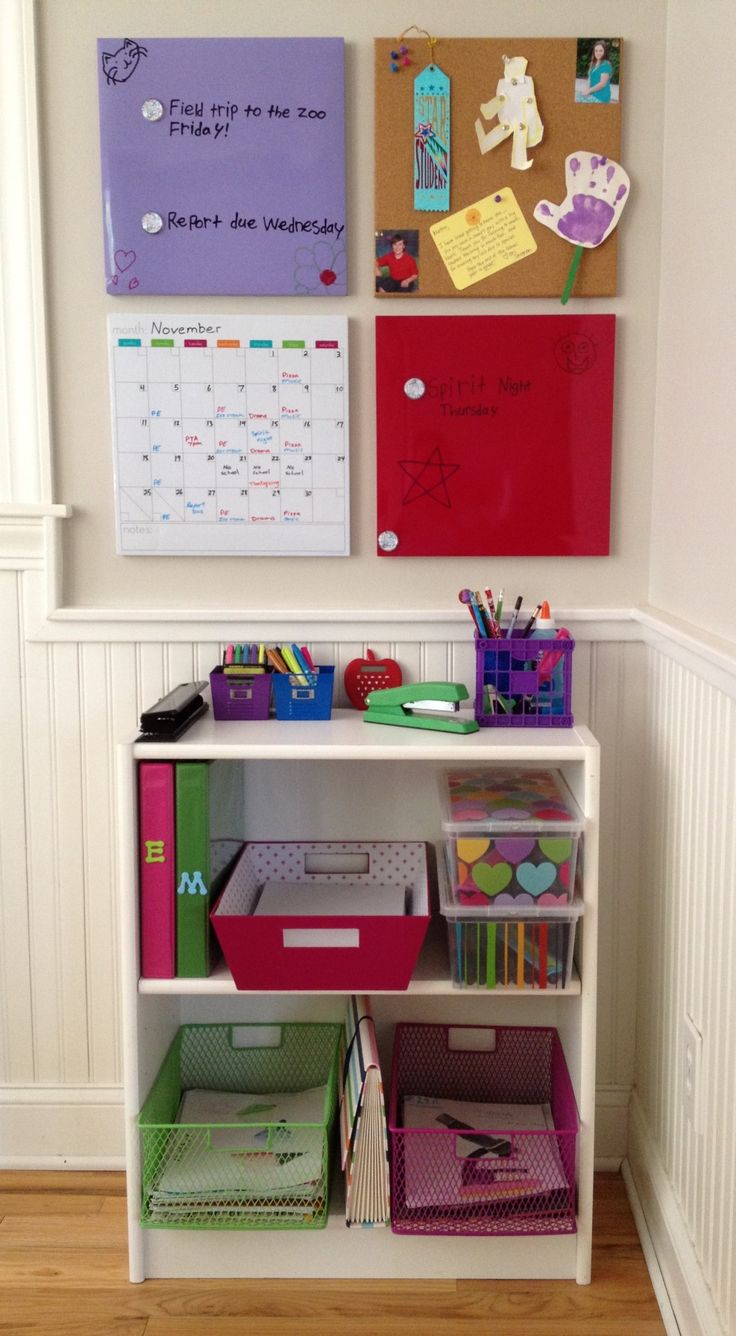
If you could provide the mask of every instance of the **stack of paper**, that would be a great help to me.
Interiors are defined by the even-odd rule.
[[[326,1090],[324,1086],[294,1093],[248,1093],[191,1089],[183,1095],[162,1166],[151,1191],[148,1204],[150,1219],[159,1223],[183,1224],[195,1217],[257,1217],[263,1225],[272,1220],[306,1219],[323,1209],[326,1176],[324,1121]]]
[[[340,1124],[342,1160],[346,1186],[346,1225],[385,1226],[390,1220],[390,1200],[388,1142],[384,1094],[373,1020],[368,997],[354,995],[348,1001],[345,1025],[346,1050],[344,1059],[340,1109]]]
[[[305,880],[301,881],[268,881],[264,883],[253,913],[257,915],[326,917],[333,916],[396,916],[406,914],[407,888],[401,885],[377,884],[343,881],[325,882]]]
[[[526,1200],[532,1203],[569,1187],[558,1149],[551,1107],[547,1104],[487,1103],[407,1095],[403,1100],[403,1126],[408,1129],[433,1131],[442,1137],[417,1135],[403,1137],[405,1157],[405,1201],[408,1208],[460,1207],[470,1202],[499,1204],[514,1202],[516,1210]]]

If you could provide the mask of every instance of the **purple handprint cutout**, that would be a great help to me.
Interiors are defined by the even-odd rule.
[[[566,197],[560,206],[542,200],[534,208],[535,219],[574,245],[576,249],[561,299],[563,305],[568,301],[583,249],[598,247],[616,226],[630,190],[629,178],[621,165],[605,157],[579,151],[566,158]],[[588,191],[579,188],[587,181]]]
[[[560,206],[541,200],[534,209],[534,218],[576,245],[593,248],[601,244],[616,224],[629,192],[629,178],[621,165],[606,157],[579,151],[566,159],[566,198]],[[588,191],[579,190],[587,175]]]

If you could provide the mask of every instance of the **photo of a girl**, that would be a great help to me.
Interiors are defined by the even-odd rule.
[[[606,104],[620,101],[620,39],[578,39],[575,93],[575,101],[579,103],[598,104]]]

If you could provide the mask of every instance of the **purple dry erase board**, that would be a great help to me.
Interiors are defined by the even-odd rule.
[[[119,38],[98,39],[98,50],[103,218],[107,291],[112,295],[161,294],[345,295],[347,291],[344,108],[344,43],[342,38]]]

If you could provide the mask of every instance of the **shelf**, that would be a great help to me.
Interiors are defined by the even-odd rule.
[[[389,725],[365,724],[363,711],[336,710],[329,721],[275,721],[224,722],[215,720],[211,712],[193,724],[177,742],[133,742],[134,759],[165,759],[171,755],[179,759],[308,759],[407,760],[484,761],[542,763],[582,760],[598,744],[586,728],[552,729],[482,729],[470,735]]]
[[[447,946],[447,929],[443,919],[437,917],[432,920],[408,990],[358,989],[375,995],[418,996],[515,997],[538,997],[542,999],[552,997],[579,996],[581,991],[580,978],[575,970],[570,986],[564,989],[550,988],[545,990],[503,985],[492,990],[475,987],[458,988],[451,980]],[[140,978],[137,991],[142,995],[195,996],[263,996],[262,990],[238,990],[226,965],[222,960],[207,978],[193,979],[178,978],[168,979]],[[275,990],[269,990],[269,995],[312,996],[333,991],[344,996],[344,990]]]

